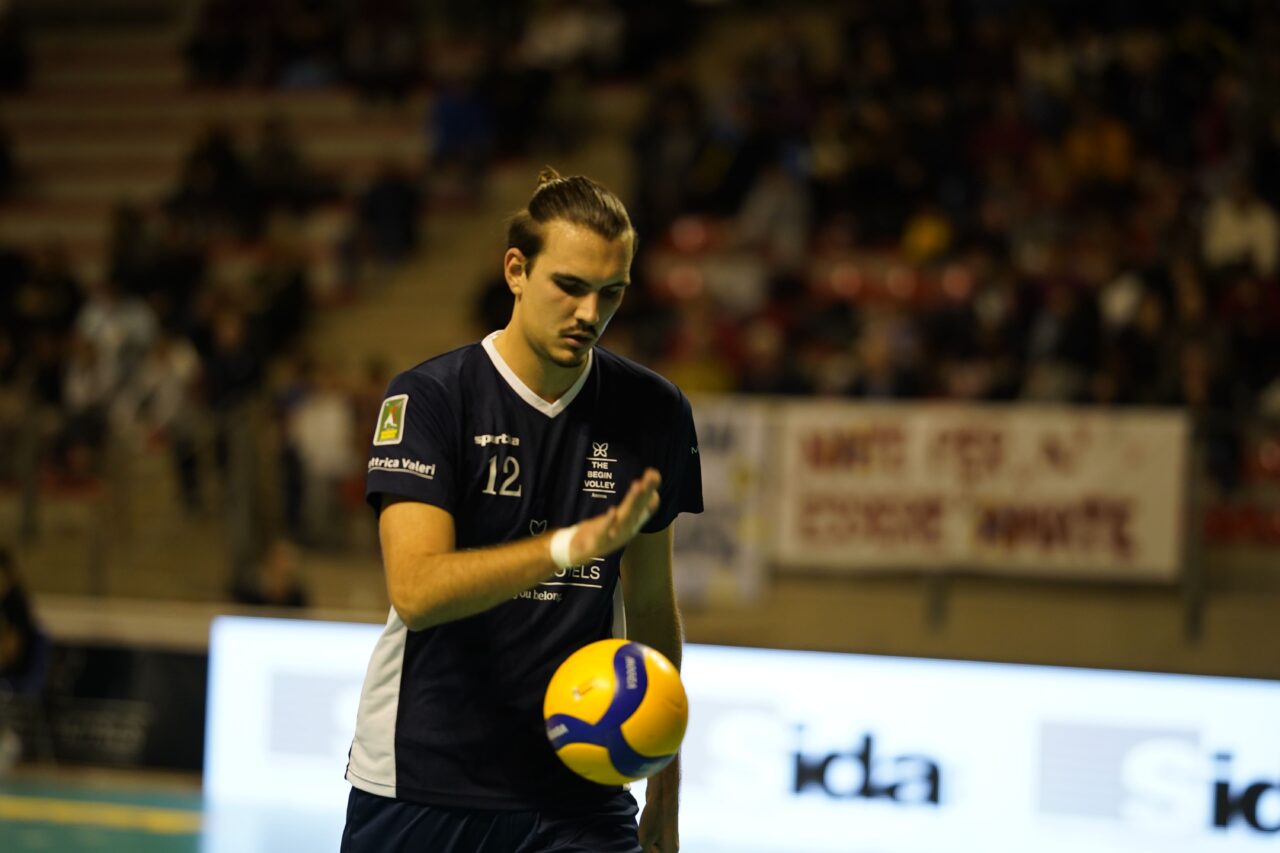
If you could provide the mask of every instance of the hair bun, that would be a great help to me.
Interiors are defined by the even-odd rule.
[[[561,179],[562,177],[558,171],[550,166],[545,166],[539,173],[537,177],[538,190],[550,183]]]

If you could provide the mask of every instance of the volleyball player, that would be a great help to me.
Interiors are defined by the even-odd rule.
[[[428,360],[393,379],[380,411],[368,463],[367,498],[377,511],[391,611],[366,673],[347,773],[352,788],[342,846],[349,853],[413,850],[434,853],[673,853],[677,848],[678,759],[649,781],[646,807],[637,827],[635,801],[625,789],[587,782],[560,764],[543,733],[542,695],[554,670],[573,651],[596,640],[623,635],[656,648],[678,665],[682,641],[672,582],[673,521],[679,513],[702,511],[698,446],[689,402],[675,386],[645,368],[596,345],[628,289],[636,236],[624,206],[611,192],[586,177],[563,177],[546,169],[526,208],[510,222],[502,270],[515,301],[509,325],[481,341]]]

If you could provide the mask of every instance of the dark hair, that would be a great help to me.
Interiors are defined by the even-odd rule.
[[[630,234],[634,248],[636,235],[625,207],[614,193],[585,176],[562,177],[554,168],[546,167],[538,174],[538,184],[526,208],[515,215],[508,223],[507,248],[518,248],[530,264],[543,248],[545,224],[557,220],[582,226],[611,241]]]

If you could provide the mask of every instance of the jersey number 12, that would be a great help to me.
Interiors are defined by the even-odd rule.
[[[499,491],[494,492],[498,474],[498,459],[495,455],[490,460],[487,486],[482,490],[484,494],[518,497],[522,494],[522,487],[516,483],[520,472],[520,468],[517,458],[508,456],[503,459],[502,470],[505,478]]]

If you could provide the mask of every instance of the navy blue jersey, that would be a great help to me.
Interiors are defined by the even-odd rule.
[[[368,461],[367,496],[376,509],[387,494],[436,505],[453,515],[458,550],[510,542],[596,516],[621,500],[631,482],[650,466],[662,472],[659,508],[642,530],[660,532],[681,512],[701,512],[702,502],[697,440],[689,402],[675,386],[645,368],[596,347],[579,381],[554,404],[542,400],[507,367],[492,344],[494,336],[425,362],[393,379],[381,410]],[[366,675],[347,775],[352,785],[374,794],[444,806],[521,809],[598,800],[617,790],[585,781],[563,767],[547,742],[540,709],[545,688],[556,667],[576,649],[599,639],[625,635],[617,552],[568,569],[488,611],[416,632],[409,632],[393,608]]]

